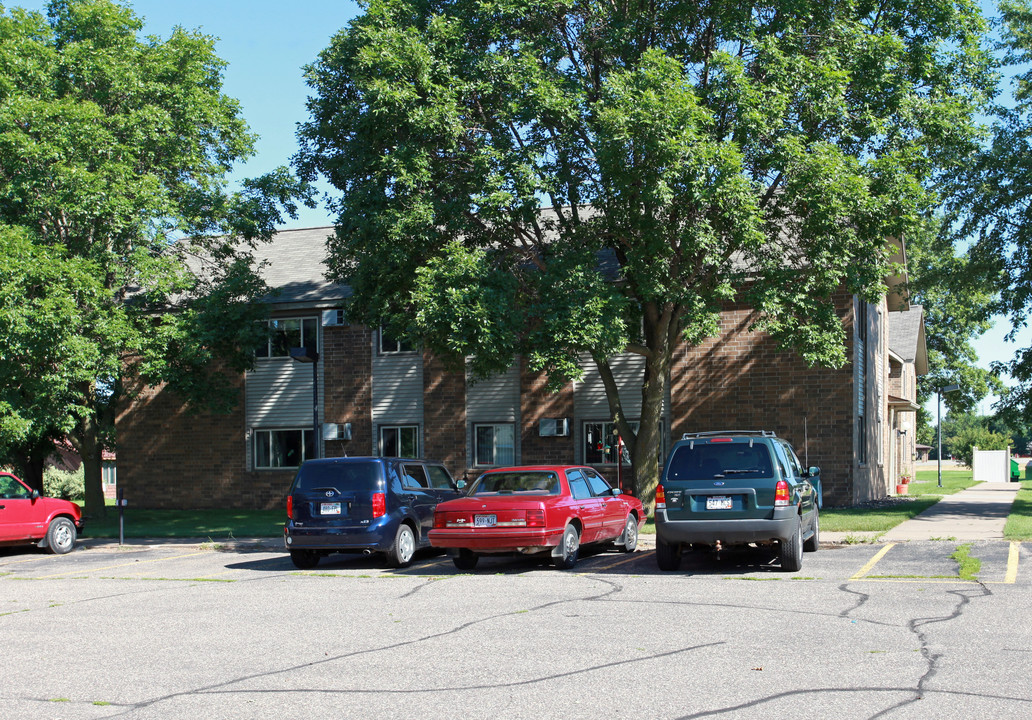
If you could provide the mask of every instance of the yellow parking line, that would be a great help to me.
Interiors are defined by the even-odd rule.
[[[144,564],[184,558],[205,554],[210,554],[210,551],[201,551],[186,554],[148,560],[136,561],[83,570],[75,568],[70,568],[69,571],[51,575],[39,576],[35,579],[48,579],[73,575],[78,576],[85,574],[91,574],[100,571],[129,566],[138,566]]]
[[[883,548],[866,564],[854,575],[849,580],[857,580],[861,579],[872,570],[877,563],[881,560],[896,543],[890,543]]]
[[[1004,583],[1009,584],[1015,584],[1017,577],[1019,556],[1020,542],[1011,542],[1009,552],[1007,570]]]

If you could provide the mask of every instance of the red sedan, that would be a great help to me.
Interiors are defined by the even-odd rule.
[[[10,473],[0,472],[0,546],[35,543],[52,553],[61,554],[69,552],[74,546],[78,532],[82,530],[83,522],[80,507],[75,503],[61,499],[45,497]]]
[[[480,554],[532,554],[549,552],[556,566],[565,569],[574,567],[581,544],[611,542],[627,553],[635,550],[640,527],[645,517],[640,501],[614,488],[592,468],[580,466],[529,466],[500,468],[487,471],[474,482],[466,496],[439,504],[435,511],[433,528],[428,534],[432,546],[448,549],[457,568],[465,570],[475,568]]]

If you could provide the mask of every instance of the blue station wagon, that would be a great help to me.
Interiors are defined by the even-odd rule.
[[[284,542],[295,566],[304,569],[315,567],[321,557],[334,552],[384,553],[388,566],[401,567],[409,564],[416,550],[429,546],[428,533],[433,527],[434,511],[438,503],[459,497],[461,492],[443,464],[424,460],[374,457],[346,457],[306,461],[299,469],[292,483],[287,499],[287,522],[284,528]]]

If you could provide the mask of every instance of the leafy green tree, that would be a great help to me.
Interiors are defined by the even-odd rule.
[[[1002,450],[1012,445],[1012,439],[1007,435],[994,432],[980,423],[958,428],[955,433],[944,439],[944,455],[947,443],[950,452],[957,460],[968,467],[973,467],[973,450],[976,446],[981,450]]]
[[[235,162],[251,154],[254,140],[240,116],[238,103],[222,93],[223,62],[215,54],[212,37],[175,28],[167,39],[139,37],[141,22],[129,8],[106,0],[53,0],[46,16],[16,8],[0,14],[0,222],[19,230],[4,231],[4,258],[24,256],[34,266],[22,280],[26,299],[45,312],[28,314],[18,306],[17,277],[2,299],[3,340],[17,343],[19,353],[0,365],[1,421],[17,430],[22,452],[39,457],[39,438],[66,432],[84,460],[87,513],[104,515],[100,450],[110,439],[115,415],[127,398],[123,375],[134,375],[149,383],[166,382],[188,398],[217,406],[232,397],[224,376],[248,366],[262,308],[251,300],[266,292],[250,256],[255,243],[267,238],[303,188],[286,169],[246,183],[240,193],[226,191],[226,176]]]
[[[957,383],[961,390],[942,395],[943,408],[955,413],[971,412],[980,400],[990,394],[1000,394],[1004,387],[996,373],[978,366],[978,355],[974,347],[975,340],[990,328],[998,300],[998,274],[995,266],[964,250],[957,250],[963,243],[956,233],[957,225],[940,219],[928,225],[927,232],[911,234],[907,240],[908,289],[912,303],[923,305],[929,373],[918,378],[918,401],[922,405],[931,398],[935,398],[937,389]],[[928,419],[919,416],[919,425]]]
[[[1032,155],[1032,71],[1028,68],[1032,57],[1032,9],[1027,0],[1000,0],[999,5],[1002,40],[998,49],[1003,51],[1003,65],[1016,71],[1012,77],[1011,95],[1013,102],[1000,105],[995,111],[996,120],[991,141],[972,170],[960,179],[969,190],[957,197],[963,223],[960,231],[974,241],[970,253],[973,258],[996,273],[996,281],[989,288],[1000,292],[996,311],[1009,317],[1013,328],[1011,336],[1026,326],[1029,312],[1032,308],[1032,209],[1027,199],[1032,183],[1032,168],[1027,161]],[[1032,422],[1032,348],[1021,348],[1012,360],[994,365],[996,373],[1009,373],[1019,384],[1002,392],[997,409],[1016,422]]]
[[[650,506],[659,474],[660,418],[675,349],[716,334],[721,305],[741,300],[757,310],[754,323],[811,363],[844,363],[844,329],[830,298],[843,287],[872,301],[881,294],[892,248],[885,238],[909,236],[924,229],[938,182],[975,148],[978,113],[995,89],[983,43],[984,21],[973,3],[948,1],[708,3],[569,0],[370,0],[365,13],[338,34],[306,74],[313,91],[296,164],[308,178],[322,173],[339,191],[337,229],[329,260],[331,274],[353,286],[352,317],[421,339],[430,350],[458,362],[467,357],[475,374],[498,372],[519,354],[558,385],[581,374],[580,358],[590,357],[603,379],[612,415],[634,460],[634,491]],[[645,357],[640,425],[635,432],[621,405],[609,359],[623,351]]]
[[[72,387],[93,381],[95,369],[100,362],[99,349],[80,333],[80,328],[97,320],[103,296],[103,287],[96,275],[96,268],[87,260],[69,257],[63,248],[34,245],[30,230],[0,225],[0,347],[4,348],[0,356],[0,457],[13,459],[28,478],[38,478],[38,473],[24,470],[53,451],[53,442],[69,433],[89,411],[83,398],[76,397]]]

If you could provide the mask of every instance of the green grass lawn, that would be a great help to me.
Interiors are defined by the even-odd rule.
[[[1004,529],[1004,537],[1010,540],[1032,540],[1032,481],[1021,482],[1021,488],[1018,493]]]
[[[943,488],[938,488],[938,468],[918,470],[914,479],[909,485],[908,495],[946,495],[955,493],[974,485],[972,469],[955,469],[943,470],[942,475]]]
[[[285,510],[234,510],[220,509],[198,510],[169,510],[135,509],[130,505],[126,508],[124,522],[124,535],[128,538],[208,538],[213,540],[256,537],[282,537],[285,518]],[[104,520],[87,518],[83,537],[102,538],[117,538],[119,533],[118,514],[117,508],[109,507]]]
[[[869,505],[858,507],[836,508],[825,507],[820,514],[821,530],[835,532],[884,532],[913,517],[935,504],[941,498],[934,496],[914,498],[904,502],[882,505]]]

